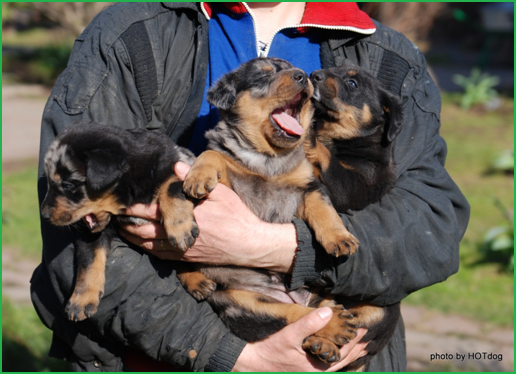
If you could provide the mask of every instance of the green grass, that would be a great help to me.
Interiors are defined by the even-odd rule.
[[[63,372],[70,371],[69,365],[63,361],[55,359],[49,358],[48,354],[51,338],[51,332],[42,324],[33,308],[29,307],[16,306],[8,300],[3,298],[2,301],[2,371],[19,372],[50,371],[58,371]]]
[[[444,95],[443,102],[441,135],[447,140],[448,152],[446,168],[467,198],[471,206],[471,219],[460,249],[461,264],[459,272],[444,282],[419,291],[409,296],[406,301],[411,304],[422,305],[441,311],[469,316],[477,320],[486,321],[503,326],[514,326],[514,275],[502,271],[500,265],[495,263],[485,263],[479,247],[484,235],[489,228],[507,223],[501,213],[494,203],[495,198],[499,199],[507,209],[514,209],[514,176],[490,174],[486,173],[491,162],[505,149],[513,149],[514,140],[514,102],[510,99],[505,99],[501,108],[493,112],[484,112],[476,110],[465,112],[456,105],[457,99],[456,95]]]
[[[3,173],[2,180],[2,246],[15,247],[20,255],[30,256],[39,259],[41,252],[42,245],[40,231],[40,220],[37,193],[37,167],[33,166],[17,172],[7,173]]]

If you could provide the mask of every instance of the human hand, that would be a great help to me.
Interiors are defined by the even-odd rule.
[[[140,217],[154,222],[138,226],[124,224],[120,233],[123,237],[161,259],[178,260],[210,264],[260,267],[285,273],[290,273],[297,246],[296,232],[293,224],[273,224],[262,221],[245,205],[234,191],[222,184],[217,184],[214,190],[194,208],[194,214],[200,233],[192,248],[183,253],[174,248],[167,240],[167,236],[164,227],[158,222],[161,218],[158,205],[154,204],[148,206],[137,204],[127,209],[124,214]],[[175,165],[175,172],[183,181],[190,167],[186,164],[179,162]]]
[[[340,349],[341,360],[333,363],[324,363],[303,350],[302,345],[304,339],[320,330],[331,320],[332,312],[330,308],[324,307],[310,313],[265,339],[261,341],[247,344],[234,365],[233,371],[260,371],[283,372],[298,372],[335,371],[339,370],[367,354],[366,348],[367,342],[359,343],[368,330],[362,328],[358,328],[356,337]]]

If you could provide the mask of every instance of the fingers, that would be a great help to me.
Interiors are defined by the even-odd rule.
[[[176,175],[178,176],[180,180],[184,181],[185,178],[190,168],[190,166],[183,162],[177,162],[174,166],[174,170]]]
[[[304,340],[309,336],[312,335],[322,329],[331,320],[333,313],[331,309],[327,307],[323,307],[311,312],[292,324],[286,326],[283,330],[286,334],[289,334],[291,338],[291,342],[301,345]]]
[[[147,253],[164,260],[181,260],[184,254],[183,252],[178,253],[172,246],[167,239],[142,239],[141,237],[137,236],[131,234],[126,231],[121,230],[120,235],[128,241],[132,243],[146,251]]]
[[[135,236],[139,237],[143,240],[162,239],[166,239],[167,237],[164,227],[157,221],[148,221],[150,222],[140,225],[125,223],[121,223],[120,226],[122,232],[126,232]]]
[[[159,210],[159,205],[155,204],[146,205],[139,203],[127,208],[123,212],[124,215],[133,216],[143,218],[149,220],[161,221],[161,214]]]

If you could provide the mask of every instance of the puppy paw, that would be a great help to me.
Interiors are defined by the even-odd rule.
[[[69,300],[65,309],[66,314],[67,313],[69,320],[77,322],[78,321],[82,321],[92,316],[97,312],[101,297],[103,296],[103,291],[98,292],[93,290],[79,294],[74,292],[72,296]]]
[[[304,350],[311,353],[320,359],[321,361],[329,363],[336,362],[340,360],[340,354],[339,347],[332,342],[324,338],[319,337],[315,336],[310,336],[305,339],[302,346]]]
[[[183,286],[196,300],[201,301],[205,300],[211,296],[215,291],[217,287],[217,283],[206,277],[203,273],[195,271],[193,272],[182,272],[178,271],[178,278]]]
[[[188,291],[196,300],[201,301],[208,299],[215,291],[217,287],[217,284],[213,281],[207,278],[197,283],[195,287],[191,289],[188,289]]]
[[[184,252],[193,246],[199,234],[199,229],[194,217],[193,210],[194,206],[192,202],[185,198],[183,193],[179,194],[173,195],[164,195],[159,198],[160,211],[163,218],[162,222],[167,234],[168,239],[172,246]]]
[[[357,336],[357,325],[358,321],[355,315],[341,305],[336,305],[332,307],[333,313],[332,319],[323,329],[306,339],[303,344],[304,349],[318,357],[321,361],[328,362],[335,362],[340,360],[340,354],[339,347],[347,343]]]
[[[217,184],[220,177],[221,173],[213,169],[206,166],[200,165],[194,166],[189,171],[185,180],[183,184],[183,189],[186,194],[194,198],[201,199],[205,197],[214,189]]]
[[[197,224],[192,214],[191,216],[183,217],[183,219],[178,219],[177,215],[174,219],[164,219],[163,222],[169,241],[173,247],[185,252],[194,245],[196,239],[199,235],[199,229]]]
[[[343,255],[345,256],[349,256],[355,253],[359,246],[359,242],[352,234],[347,231],[337,230],[329,234],[324,236],[320,241],[323,247],[324,247],[328,254],[338,257]]]

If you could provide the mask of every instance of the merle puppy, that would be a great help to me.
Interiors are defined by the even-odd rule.
[[[159,202],[161,214],[170,242],[183,251],[193,244],[198,234],[198,229],[193,216],[193,203],[186,198],[182,190],[182,182],[174,175],[173,166],[178,160],[192,165],[194,157],[190,152],[176,145],[164,135],[140,129],[129,130],[93,123],[81,123],[70,128],[52,143],[47,152],[44,161],[48,190],[41,207],[41,216],[57,226],[71,226],[77,230],[75,246],[77,273],[75,288],[65,308],[70,320],[81,321],[95,314],[104,291],[106,261],[115,232],[109,224],[113,215],[120,215],[126,207],[139,203]]]

